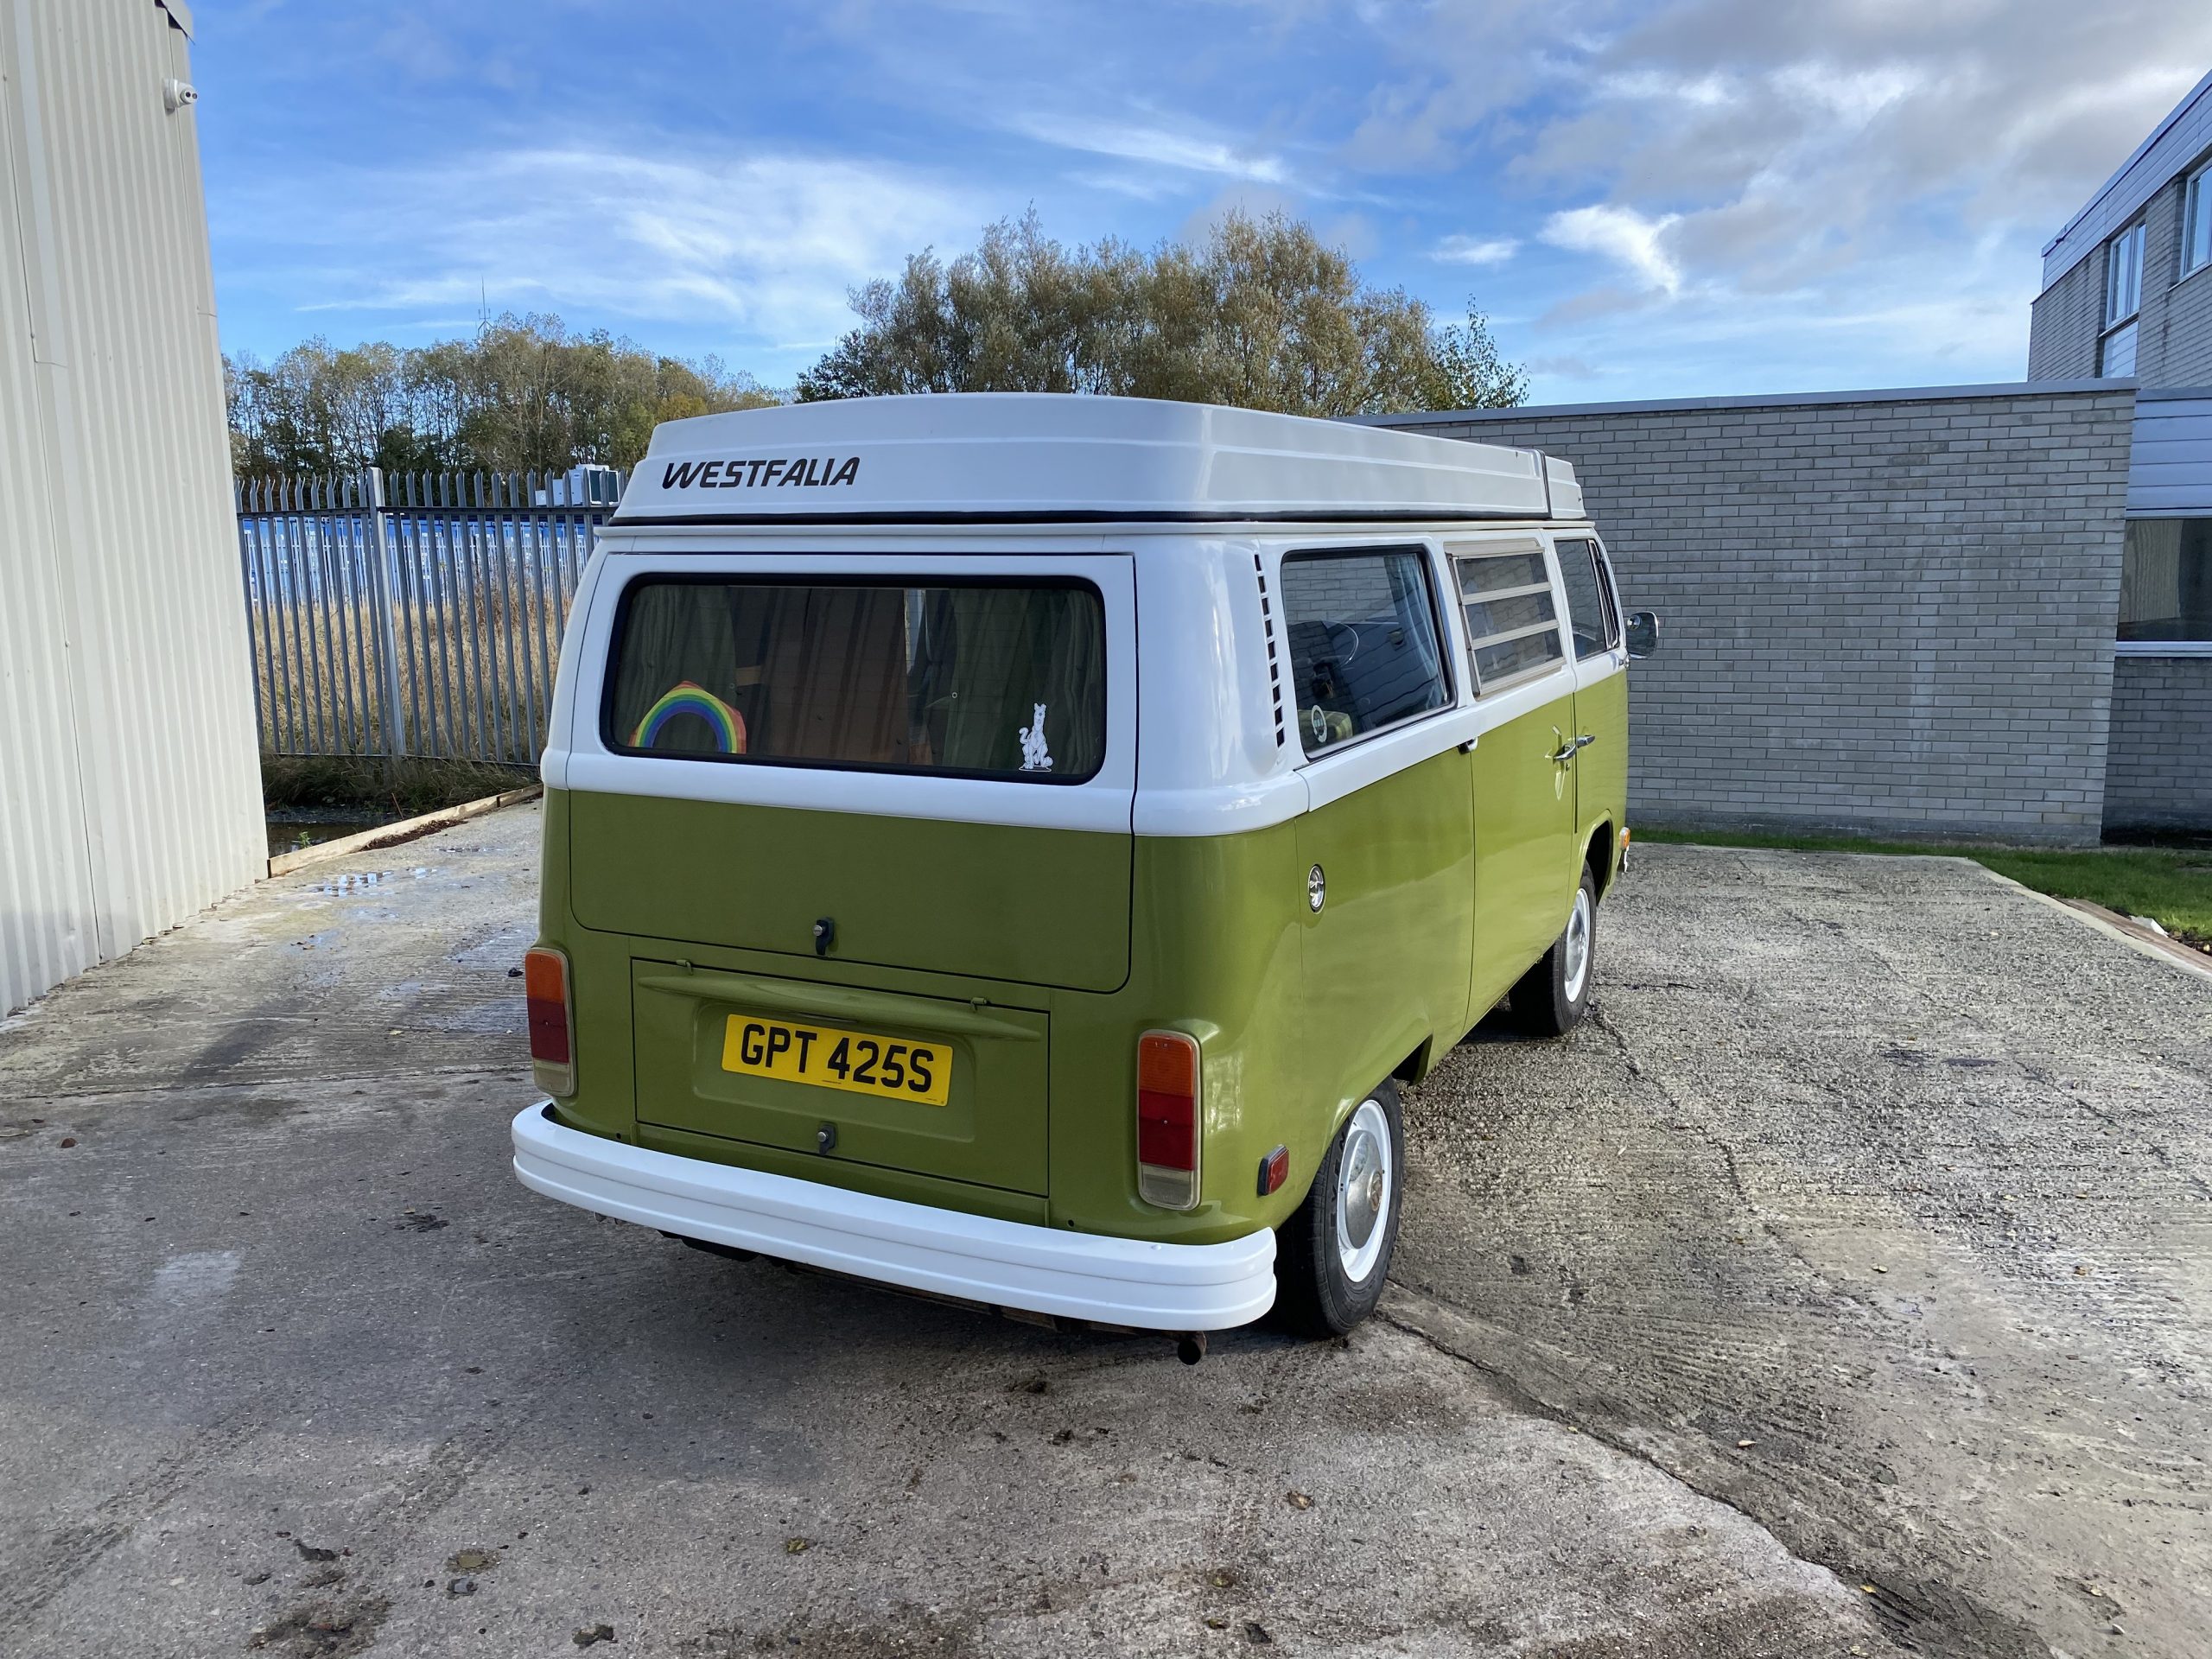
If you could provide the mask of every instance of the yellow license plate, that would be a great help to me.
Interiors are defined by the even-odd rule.
[[[953,1063],[950,1046],[901,1039],[840,1028],[733,1014],[727,1019],[722,1058],[724,1071],[936,1105],[945,1104]]]

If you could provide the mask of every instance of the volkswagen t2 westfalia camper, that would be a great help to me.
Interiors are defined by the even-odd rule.
[[[1419,1079],[1501,1000],[1532,1031],[1566,1031],[1589,998],[1599,908],[1626,850],[1626,665],[1632,632],[1571,467],[1539,454],[1247,410],[1101,397],[973,394],[807,404],[684,420],[661,426],[575,594],[546,754],[542,937],[525,966],[532,1052],[545,1100],[513,1122],[516,1173],[537,1192],[728,1252],[760,1254],[1024,1314],[1181,1334],[1184,1354],[1278,1304],[1300,1329],[1341,1332],[1376,1306],[1397,1233],[1406,1159],[1395,1083]]]

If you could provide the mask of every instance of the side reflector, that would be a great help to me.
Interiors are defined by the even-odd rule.
[[[1199,1047],[1195,1039],[1179,1032],[1152,1031],[1140,1037],[1137,1060],[1137,1139],[1139,1194],[1147,1203],[1179,1211],[1196,1207],[1199,1192]]]
[[[1287,1179],[1289,1161],[1287,1147],[1280,1145],[1260,1160],[1257,1189],[1259,1196],[1266,1197],[1281,1189]]]
[[[572,1001],[566,955],[553,948],[532,947],[524,957],[524,979],[531,1052],[538,1084],[557,1097],[575,1093]]]

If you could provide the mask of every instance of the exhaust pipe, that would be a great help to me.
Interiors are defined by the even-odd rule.
[[[1205,1357],[1208,1351],[1208,1333],[1204,1332],[1182,1333],[1178,1339],[1177,1352],[1181,1363],[1186,1365],[1196,1365]]]

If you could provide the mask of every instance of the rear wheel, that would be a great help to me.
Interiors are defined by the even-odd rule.
[[[1580,1023],[1586,1012],[1594,971],[1597,892],[1594,876],[1586,864],[1567,925],[1548,951],[1516,984],[1510,995],[1510,1010],[1516,1022],[1534,1035],[1560,1036]]]
[[[1278,1310],[1284,1323],[1304,1334],[1318,1337],[1345,1333],[1370,1315],[1379,1301],[1397,1236],[1404,1160],[1401,1107],[1395,1084],[1386,1080],[1359,1103],[1331,1143],[1302,1205],[1277,1231]]]

